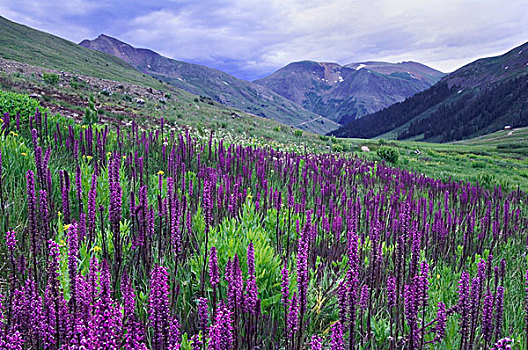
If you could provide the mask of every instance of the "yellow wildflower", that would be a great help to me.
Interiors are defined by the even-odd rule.
[[[107,156],[109,157],[113,154],[111,152],[107,152]]]
[[[0,118],[0,123],[3,123],[4,122],[2,118]]]
[[[160,170],[159,170],[157,174],[160,175],[164,175],[164,171]]]
[[[10,134],[14,136],[18,136],[18,133],[17,133],[13,131],[11,131]]]
[[[65,231],[69,229],[71,225],[69,224],[65,224],[64,226],[63,224],[63,228]]]
[[[22,152],[21,155],[27,157],[28,156],[26,152]]]
[[[87,157],[86,155],[86,158],[89,162],[93,157],[88,155]]]
[[[97,253],[98,252],[102,251],[102,248],[98,246],[94,246],[92,249],[92,251]]]
[[[60,243],[61,247],[62,246],[66,245],[65,241],[63,240],[61,240]]]
[[[436,278],[437,276],[437,279],[440,279],[440,274],[437,274]]]
[[[125,159],[128,157],[125,155],[124,154],[122,158]]]
[[[89,127],[86,125],[82,125],[83,130],[84,129],[87,129]]]

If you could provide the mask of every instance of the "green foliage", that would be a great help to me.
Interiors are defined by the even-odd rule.
[[[0,91],[0,114],[2,115],[6,113],[13,117],[16,116],[16,112],[20,113],[21,122],[28,120],[29,115],[33,115],[35,111],[39,106],[39,102],[37,100],[30,98],[26,95],[15,93]]]
[[[379,157],[385,160],[390,163],[394,164],[398,162],[399,154],[399,153],[395,148],[384,146],[383,146],[378,149],[377,154]]]
[[[303,131],[299,129],[295,129],[293,132],[293,135],[297,137],[302,137],[303,135]]]
[[[95,98],[92,94],[89,99],[89,104],[87,108],[85,109],[85,113],[83,117],[83,124],[88,125],[92,124],[96,124],[99,120],[99,114],[105,114],[103,113],[99,113],[99,112],[95,107]]]
[[[59,81],[60,79],[58,75],[54,73],[43,72],[42,74],[42,78],[45,83],[52,85],[56,85]]]

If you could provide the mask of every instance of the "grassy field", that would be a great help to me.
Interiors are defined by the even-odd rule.
[[[501,131],[473,139],[452,143],[443,144],[407,141],[396,141],[351,139],[347,141],[348,148],[357,152],[363,157],[372,160],[381,159],[376,153],[380,146],[392,147],[398,151],[399,159],[395,166],[424,174],[436,178],[468,181],[474,183],[478,182],[485,187],[500,185],[504,188],[511,189],[520,188],[524,190],[528,189],[528,127],[514,130]],[[360,146],[367,146],[370,152],[361,152]]]

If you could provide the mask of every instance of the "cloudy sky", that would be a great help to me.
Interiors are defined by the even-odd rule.
[[[156,1],[146,0],[70,0],[66,1],[46,0],[0,0],[0,15],[7,18],[76,42],[104,33],[139,47],[149,48],[169,57],[217,68],[241,78],[250,80],[262,77],[293,61],[305,60],[330,61],[342,64],[368,60],[402,61],[407,60],[419,61],[447,73],[477,58],[501,54],[516,46],[528,41],[528,24],[525,17],[528,12],[528,0],[319,0],[237,0],[231,1],[219,0],[195,1],[177,0]]]

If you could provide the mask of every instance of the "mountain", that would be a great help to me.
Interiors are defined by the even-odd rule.
[[[507,126],[514,127],[528,126],[528,42],[500,56],[480,59],[469,64],[446,76],[430,88],[409,98],[404,101],[350,123],[332,133],[337,136],[367,138],[375,137],[422,140],[441,142],[465,139],[497,131]]]
[[[238,79],[232,75],[207,67],[167,58],[149,49],[136,48],[115,38],[103,34],[92,40],[84,40],[78,45],[113,55],[132,65],[140,71],[192,93],[209,97],[223,104],[260,116],[273,119],[282,123],[316,132],[324,133],[335,129],[340,125],[299,106],[267,88],[257,84]]]
[[[58,37],[8,20],[0,16],[0,58],[6,59],[52,69],[91,76],[100,78],[150,86],[154,88],[159,88],[164,85],[152,77],[146,76],[127,63],[113,56],[103,53],[90,50]]]
[[[349,64],[344,66],[334,63],[308,61],[292,62],[269,76],[254,82],[266,87],[313,112],[343,124],[391,105],[428,88],[445,75],[443,73],[416,62],[389,63],[385,62],[366,62]]]

